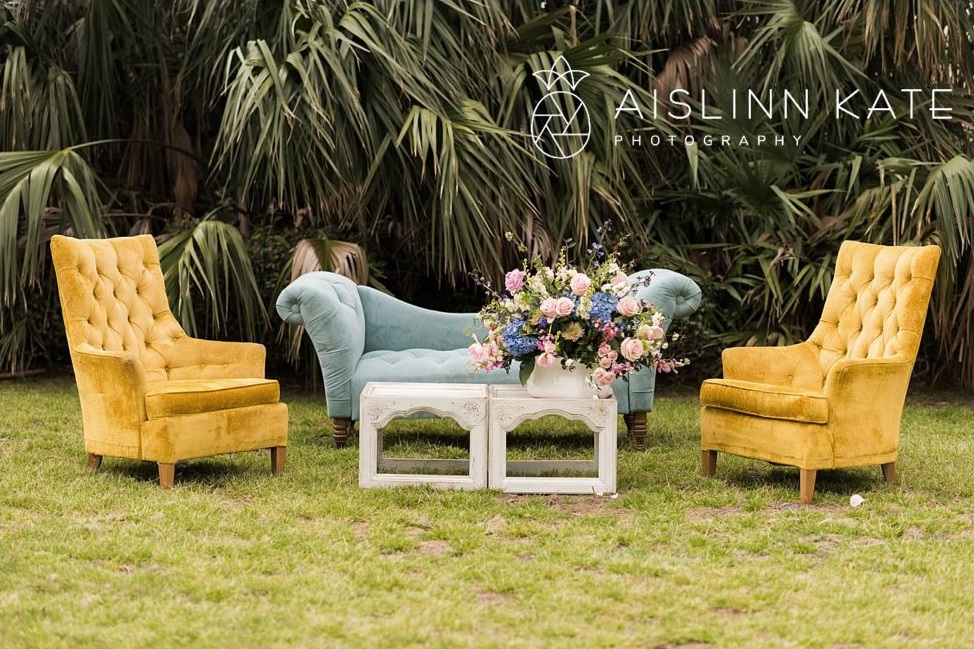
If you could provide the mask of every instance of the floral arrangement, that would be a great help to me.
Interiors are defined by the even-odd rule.
[[[558,363],[566,369],[584,368],[589,386],[597,390],[644,367],[663,372],[673,372],[689,363],[687,359],[664,358],[669,343],[664,330],[664,316],[652,305],[637,298],[637,290],[651,281],[651,276],[636,282],[631,282],[625,268],[618,262],[618,246],[608,251],[603,240],[610,228],[607,224],[597,230],[597,241],[588,249],[585,264],[577,268],[568,262],[568,248],[561,249],[555,266],[547,266],[537,257],[505,275],[504,292],[495,291],[488,280],[478,276],[478,284],[485,288],[492,300],[478,313],[488,331],[483,341],[475,339],[468,349],[474,368],[488,372],[502,367],[509,371],[514,359],[521,362],[520,380],[524,383],[534,366],[551,367]]]

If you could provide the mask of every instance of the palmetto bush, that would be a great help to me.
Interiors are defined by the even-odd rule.
[[[719,344],[794,341],[805,334],[819,308],[840,240],[938,241],[946,249],[931,314],[934,345],[925,362],[974,388],[974,262],[974,172],[971,159],[972,15],[970,3],[857,1],[775,2],[593,0],[478,2],[439,0],[229,2],[93,0],[68,3],[41,0],[0,5],[0,163],[0,281],[3,287],[0,327],[0,367],[19,370],[55,356],[62,343],[38,315],[26,298],[49,277],[45,252],[48,235],[61,229],[91,237],[148,230],[164,239],[172,302],[186,327],[209,336],[231,331],[270,342],[277,329],[265,278],[255,279],[246,252],[251,231],[293,240],[321,235],[363,243],[403,298],[430,303],[437,291],[469,291],[468,270],[496,275],[521,261],[501,233],[516,230],[533,254],[552,255],[569,239],[583,244],[606,218],[631,235],[630,253],[641,263],[670,266],[698,278],[710,299],[697,322],[703,338]],[[897,88],[952,88],[936,100],[954,107],[951,120],[935,120],[923,109],[910,118],[834,119],[829,115],[728,118],[734,88],[809,90],[813,111],[832,102],[835,89],[871,98],[885,89],[901,115],[906,97]],[[590,110],[593,133],[584,153],[566,160],[545,159],[530,143],[531,112],[546,90],[533,73],[548,69],[559,55],[589,76],[574,90]],[[656,120],[615,110],[625,97],[644,106],[674,88],[708,91],[708,109],[725,112],[724,120]],[[803,136],[798,146],[647,146],[650,134],[755,136],[770,132]],[[615,142],[641,133],[643,146]]]

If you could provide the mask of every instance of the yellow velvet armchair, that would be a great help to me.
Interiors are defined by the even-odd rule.
[[[207,456],[269,448],[273,474],[284,469],[288,431],[288,407],[281,402],[278,382],[264,378],[265,350],[261,344],[199,340],[186,335],[170,310],[156,244],[150,235],[84,241],[59,235],[52,238],[51,245],[67,339],[79,392],[88,465],[97,470],[104,455],[157,462],[161,487],[172,488],[176,462]]]
[[[792,346],[732,348],[722,352],[723,378],[703,381],[700,393],[700,415],[702,474],[715,475],[718,451],[798,467],[801,503],[812,503],[817,470],[880,464],[886,481],[894,483],[902,410],[923,327],[940,253],[939,246],[884,246],[848,241],[841,245],[833,278],[818,325],[806,341]]]

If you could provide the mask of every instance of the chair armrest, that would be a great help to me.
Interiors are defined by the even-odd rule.
[[[826,374],[824,391],[830,402],[834,401],[836,409],[848,412],[855,411],[862,413],[866,409],[872,412],[902,409],[912,372],[913,361],[895,358],[855,359],[844,358],[835,362],[828,370]]]
[[[773,384],[821,389],[823,384],[823,377],[816,346],[805,341],[794,345],[773,347],[739,347],[725,349],[722,354],[723,378],[731,379]]]
[[[334,273],[323,271],[303,274],[286,287],[277,298],[276,307],[279,315],[286,323],[303,326],[316,351],[322,374],[328,412],[331,417],[350,417],[352,412],[351,377],[364,351],[365,335],[364,314],[356,285],[346,278]]]
[[[257,343],[205,340],[186,336],[178,339],[169,360],[169,374],[171,379],[247,378],[265,378],[265,369],[266,351],[263,345]]]
[[[113,454],[102,449],[109,449],[123,457],[139,457],[141,427],[146,418],[145,398],[146,378],[142,365],[133,353],[101,350],[86,343],[71,350],[72,359],[84,424],[86,447],[93,452]]]
[[[833,446],[837,465],[841,465],[844,458],[857,458],[897,453],[902,412],[914,362],[898,358],[879,358],[874,359],[842,359],[833,364],[827,372],[824,390],[830,407],[829,427],[833,435]]]

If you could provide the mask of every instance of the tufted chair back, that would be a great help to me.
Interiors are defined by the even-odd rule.
[[[188,337],[170,311],[156,245],[150,234],[135,237],[84,241],[58,236],[52,238],[52,252],[58,276],[67,338],[72,351],[86,346],[103,351],[127,352],[133,354],[144,371],[144,379],[150,381],[169,379],[169,361],[178,342]]]
[[[834,363],[841,359],[892,359],[912,362],[916,356],[925,320],[929,298],[940,256],[940,248],[936,246],[883,246],[859,242],[847,241],[842,244],[837,260],[832,284],[826,299],[822,316],[809,341],[817,347],[822,380]]]

